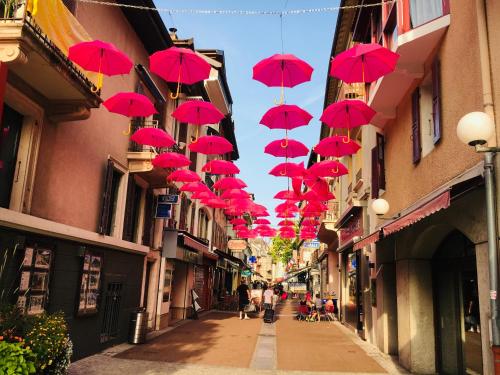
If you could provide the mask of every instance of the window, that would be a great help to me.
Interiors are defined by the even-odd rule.
[[[99,233],[111,236],[116,234],[115,232],[115,228],[119,228],[118,223],[120,220],[120,199],[119,201],[122,179],[124,173],[116,167],[118,167],[114,160],[109,159],[107,165],[103,197],[99,227]]]
[[[40,247],[36,245],[26,247],[23,260],[21,266],[21,270],[19,288],[19,293],[17,305],[23,313],[30,315],[39,314],[44,312],[47,306],[49,290],[49,280],[53,254],[53,250],[45,247]]]
[[[428,0],[424,1],[420,0],[410,0],[410,17],[412,29],[424,24],[442,16],[446,13],[447,7],[447,0]]]
[[[208,215],[204,208],[199,210],[198,227],[198,237],[208,240],[208,226],[209,220]]]
[[[76,0],[63,0],[63,2],[70,12],[74,14],[76,13],[77,4]]]
[[[143,195],[143,190],[141,186],[137,184],[133,175],[129,174],[127,190],[127,194],[125,210],[123,234],[122,236],[123,240],[127,241],[136,242],[138,238],[137,233],[140,226],[141,210],[141,206]]]
[[[196,205],[193,201],[191,208],[191,212],[190,227],[189,231],[192,235],[194,231],[196,209]]]
[[[383,135],[377,132],[376,137],[377,144],[372,150],[372,172],[371,195],[372,199],[376,199],[379,198],[380,190],[386,190],[385,171],[385,159],[384,155],[385,139]]]
[[[197,157],[198,153],[196,152],[190,151],[190,159],[191,163],[189,166],[189,170],[196,172],[197,166]]]
[[[101,280],[102,256],[86,251],[83,258],[82,274],[81,277],[79,299],[77,310],[77,316],[93,314],[98,313],[98,303]]]
[[[179,229],[182,230],[186,230],[187,232],[187,219],[189,207],[190,203],[188,198],[183,194],[182,193],[181,200],[180,214],[179,223]]]

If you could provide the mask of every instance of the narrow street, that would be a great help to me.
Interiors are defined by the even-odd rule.
[[[96,355],[75,362],[70,368],[70,375],[91,374],[149,374],[214,374],[299,373],[304,374],[320,372],[335,374],[394,374],[405,373],[395,366],[389,357],[382,354],[372,346],[361,340],[353,333],[337,322],[312,322],[296,321],[292,301],[278,307],[275,324],[264,324],[260,314],[254,314],[250,320],[240,320],[236,314],[225,312],[210,312],[198,320],[185,323],[151,340],[147,344],[136,346],[123,344]]]

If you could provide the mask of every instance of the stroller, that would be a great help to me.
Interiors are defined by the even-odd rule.
[[[300,321],[305,321],[308,319],[309,315],[309,310],[307,306],[308,305],[304,305],[300,304],[298,310],[298,312],[296,316],[296,319]]]

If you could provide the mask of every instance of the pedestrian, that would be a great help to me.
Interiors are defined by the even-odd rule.
[[[267,285],[264,285],[263,289],[264,289],[263,297],[264,301],[264,309],[271,309],[273,304],[273,297],[274,293],[273,293],[272,289],[268,288]]]
[[[250,319],[245,311],[244,311],[246,306],[250,303],[250,297],[251,299],[250,291],[247,285],[246,284],[244,279],[242,279],[240,284],[237,289],[238,296],[239,300],[238,307],[240,318],[241,319]],[[243,316],[244,313],[244,318]]]

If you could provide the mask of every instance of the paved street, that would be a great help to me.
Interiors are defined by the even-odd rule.
[[[392,374],[403,373],[395,367],[390,358],[380,353],[372,346],[362,341],[338,322],[331,323],[327,322],[316,323],[300,322],[295,320],[292,302],[277,307],[277,320],[275,324],[265,324],[257,315],[250,320],[241,321],[234,313],[213,312],[203,316],[200,320],[185,323],[151,340],[147,344],[136,346],[124,344],[97,355],[86,358],[73,364],[70,369],[70,375],[91,374],[127,374],[131,373],[139,375],[168,374],[252,374],[257,373],[270,374],[297,373],[306,374],[320,372],[347,374]]]

